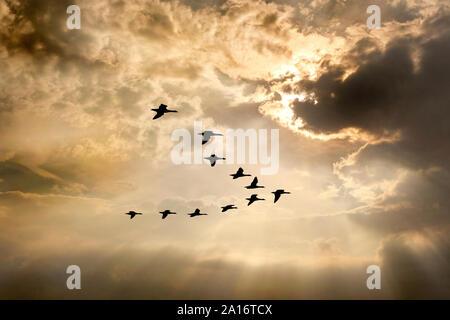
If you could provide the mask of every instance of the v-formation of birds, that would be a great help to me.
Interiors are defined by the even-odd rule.
[[[155,117],[154,115],[153,120],[157,119],[163,116],[167,113],[172,113],[179,112],[176,110],[169,110],[167,105],[161,104],[158,108],[150,109],[156,112]],[[212,136],[221,136],[221,134],[210,131],[205,131],[201,133],[202,137],[202,145],[208,142]],[[283,189],[278,189],[271,194],[274,194],[274,204],[278,201],[283,194],[291,194]],[[244,174],[244,170],[240,167],[235,173],[229,175],[236,179],[244,177],[250,177],[250,174]],[[264,188],[264,186],[258,185],[258,178],[254,177],[250,185],[244,187],[247,189],[255,189]],[[211,168],[215,166],[217,160],[225,160],[225,158],[217,157],[214,153],[209,157],[204,158],[210,161]],[[257,194],[253,194],[248,198],[245,199],[249,201],[247,205],[248,206],[257,201],[264,201],[264,198],[259,198]],[[221,212],[225,212],[229,210],[238,209],[234,204],[230,204],[221,207]],[[162,219],[166,219],[170,215],[177,214],[169,210],[165,210],[158,213],[162,214]],[[193,212],[187,214],[191,217],[195,217],[205,215],[208,213],[201,213],[198,208]],[[142,213],[133,211],[129,211],[127,214],[132,219],[137,215],[142,215]]]

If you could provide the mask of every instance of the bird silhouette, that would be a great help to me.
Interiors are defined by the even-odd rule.
[[[232,174],[229,175],[233,177],[233,179],[241,178],[239,177],[252,176],[249,174],[243,174],[244,170],[240,167],[237,171],[236,173]]]
[[[218,157],[214,154],[213,153],[210,157],[206,157],[203,159],[209,160],[212,168],[213,167],[214,167],[216,163],[217,160],[225,160],[225,158],[219,157]]]
[[[225,212],[232,209],[236,209],[238,208],[234,205],[227,205],[222,207],[220,208],[222,208],[222,212]]]
[[[290,194],[290,192],[287,192],[283,189],[279,189],[271,193],[275,194],[274,195],[274,203],[276,203],[282,194]]]
[[[143,214],[138,212],[132,211],[130,211],[127,213],[124,214],[130,215],[130,219],[132,219],[137,215],[141,215]]]
[[[171,210],[166,210],[158,213],[162,214],[162,219],[165,219],[168,215],[173,214],[177,214],[174,212],[169,211]]]
[[[248,206],[250,206],[253,202],[257,201],[266,200],[262,198],[258,198],[257,195],[258,194],[252,194],[250,198],[246,198],[246,200],[249,200]]]
[[[167,109],[167,105],[163,104],[160,104],[159,108],[156,108],[150,109],[156,112],[155,117],[154,115],[153,120],[157,119],[161,117],[166,113],[175,112],[179,112],[175,110],[171,110]]]
[[[191,217],[194,217],[204,215],[208,215],[204,213],[200,213],[200,209],[197,208],[193,213],[191,213],[187,214]]]
[[[244,188],[251,189],[264,188],[264,186],[259,186],[257,185],[258,181],[257,177],[255,177],[249,186],[247,186]]]
[[[205,131],[201,133],[198,134],[203,136],[202,141],[202,145],[207,143],[213,135],[214,136],[223,136],[223,135],[219,133],[215,133],[212,131]]]

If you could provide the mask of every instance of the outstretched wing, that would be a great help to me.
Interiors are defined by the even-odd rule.
[[[162,215],[162,219],[165,219],[168,215],[167,211],[166,213],[165,211]]]
[[[274,203],[276,203],[280,197],[282,195],[278,192],[275,192],[274,195]]]
[[[157,113],[156,114],[153,118],[153,120],[160,118],[163,114],[164,116],[164,112],[159,110],[155,112]]]

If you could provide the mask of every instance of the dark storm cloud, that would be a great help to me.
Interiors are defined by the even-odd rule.
[[[66,20],[68,16],[66,12],[67,7],[74,3],[70,1],[54,1],[26,0],[24,1],[7,1],[6,3],[12,15],[12,19],[4,25],[0,31],[0,44],[3,45],[11,56],[26,54],[40,61],[44,61],[48,58],[53,57],[58,57],[65,63],[61,63],[57,66],[63,71],[74,66],[80,67],[81,66],[89,67],[102,66],[102,63],[98,61],[92,61],[84,57],[82,53],[86,51],[86,47],[93,42],[93,38],[81,29],[74,32],[68,32],[66,25]],[[88,23],[88,19],[83,19],[83,23]]]
[[[12,53],[24,51],[30,54],[39,54],[40,51],[44,54],[54,54],[61,55],[64,51],[60,44],[55,41],[49,31],[52,29],[58,30],[63,24],[65,20],[63,15],[54,13],[65,12],[66,8],[70,5],[70,1],[59,1],[55,3],[47,1],[20,1],[22,2],[7,1],[8,8],[15,17],[8,26],[2,30],[1,38],[7,49]],[[27,23],[31,23],[31,28],[28,28],[28,32],[16,32],[23,28]],[[60,39],[61,33],[57,31]]]
[[[344,60],[348,60],[350,63],[365,64],[376,59],[377,57],[382,55],[382,53],[378,46],[380,45],[374,38],[365,37],[358,41],[352,49],[348,53]],[[325,59],[322,63],[323,67],[330,66],[330,62]]]
[[[316,81],[300,81],[299,86],[315,94],[319,102],[316,106],[313,101],[301,102],[297,100],[294,104],[295,111],[307,122],[309,128],[321,132],[334,132],[347,127],[358,127],[373,131],[378,131],[387,128],[397,127],[397,122],[401,120],[400,115],[393,119],[397,112],[405,112],[407,107],[399,98],[410,98],[404,95],[410,92],[406,85],[413,80],[413,66],[407,45],[396,45],[386,50],[384,55],[359,68],[360,69],[342,82],[344,70],[338,67],[334,68],[322,76]]]
[[[450,136],[448,123],[450,99],[448,89],[450,85],[450,32],[443,32],[442,28],[446,24],[447,30],[450,25],[447,17],[442,17],[429,23],[429,29],[439,36],[430,40],[424,40],[424,36],[417,38],[400,38],[391,42],[384,53],[380,55],[376,54],[366,55],[366,45],[357,44],[364,57],[368,62],[360,66],[358,70],[342,81],[343,69],[338,66],[332,67],[316,81],[299,81],[299,87],[315,94],[318,101],[317,105],[310,101],[293,103],[295,112],[307,122],[307,127],[313,131],[330,133],[349,127],[356,127],[380,135],[387,131],[392,132],[400,130],[402,137],[401,141],[391,146],[372,146],[371,148],[385,149],[389,153],[394,154],[412,163],[414,161],[425,162],[429,165],[448,165],[449,155],[448,148],[442,147],[449,144]],[[417,71],[414,67],[413,52],[418,49],[421,53]]]

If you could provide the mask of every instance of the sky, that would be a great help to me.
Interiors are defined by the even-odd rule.
[[[311,0],[276,0],[89,1],[9,0],[0,2],[0,299],[450,299],[450,164],[449,133],[450,101],[450,5],[445,0]],[[279,170],[273,175],[260,175],[264,164],[174,164],[170,156],[176,144],[171,134],[184,129],[193,132],[195,121],[201,121],[204,130],[279,130]],[[240,165],[266,187],[257,193],[267,200],[247,206],[249,178],[230,179]],[[78,265],[81,270],[81,290],[67,290],[67,266]],[[81,29],[68,30],[66,8],[73,3],[81,9]],[[366,25],[368,5],[377,4],[381,10],[381,28],[369,30]],[[381,271],[381,290],[368,290],[366,268],[377,264]],[[179,111],[154,120],[152,109],[162,104]],[[273,204],[271,190],[282,189],[292,192]],[[220,214],[221,205],[235,203],[239,209]],[[163,220],[158,212],[167,208],[178,213]],[[208,216],[188,218],[197,207]],[[144,213],[131,220],[124,214],[130,210]]]

